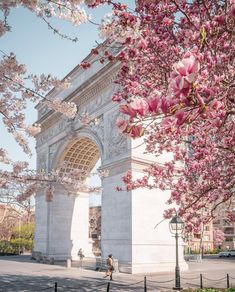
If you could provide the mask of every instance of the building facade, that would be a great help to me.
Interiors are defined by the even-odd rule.
[[[218,210],[216,212],[216,217],[213,223],[214,223],[214,227],[218,228],[224,232],[225,240],[221,245],[221,249],[225,250],[226,249],[235,249],[235,222],[230,222],[227,217],[227,213],[228,211],[233,212],[235,212],[235,199],[232,199],[227,202],[224,203],[219,206],[218,205]]]

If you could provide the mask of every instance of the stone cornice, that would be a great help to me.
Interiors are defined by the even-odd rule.
[[[116,75],[118,68],[118,63],[113,64],[109,63],[81,85],[63,100],[66,101],[73,101],[79,106],[92,99],[101,91],[105,88],[112,83]],[[62,114],[51,110],[42,117],[42,118],[37,121],[38,124],[41,124],[42,128],[42,132],[57,122],[61,119]]]
[[[127,158],[120,159],[116,161],[111,162],[106,164],[104,163],[100,169],[110,169],[110,170],[114,168],[115,169],[119,166],[123,166],[124,163],[130,164],[130,168],[134,170],[135,170],[135,167],[132,166],[138,165],[144,168],[150,166],[153,162],[154,161],[139,158],[131,156],[133,157],[128,156]]]
[[[81,68],[80,64],[79,64],[73,68],[62,80],[63,81],[64,81],[69,78],[74,78],[72,77],[79,73],[80,70],[82,72],[84,69]],[[91,62],[94,57],[93,53],[90,52],[81,62]],[[57,89],[56,88],[52,88],[46,95],[47,97],[56,92]],[[98,49],[99,49],[109,41],[107,40],[100,44],[95,48]],[[41,108],[40,107],[40,103],[39,103],[34,107],[37,109]]]

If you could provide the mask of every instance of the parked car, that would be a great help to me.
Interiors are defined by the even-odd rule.
[[[235,250],[226,250],[228,251],[223,251],[218,254],[220,258],[221,257],[228,257],[235,256]]]

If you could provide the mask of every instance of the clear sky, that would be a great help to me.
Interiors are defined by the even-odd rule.
[[[9,23],[12,28],[10,33],[5,34],[0,40],[0,49],[7,53],[14,52],[19,62],[26,64],[29,73],[38,74],[51,74],[61,79],[78,64],[90,51],[95,44],[95,40],[99,40],[97,29],[93,24],[87,24],[76,27],[70,23],[65,21],[55,19],[51,19],[51,23],[62,32],[72,37],[78,37],[79,41],[76,43],[61,38],[48,29],[47,25],[34,14],[22,7],[11,10],[9,18]],[[35,143],[33,139],[29,142],[34,154],[30,159],[23,153],[18,145],[14,142],[13,138],[9,135],[1,123],[0,127],[1,135],[5,139],[1,139],[0,147],[6,148],[14,160],[28,160],[31,168],[35,168],[35,150],[34,152]],[[29,105],[26,114],[28,123],[32,123],[36,121],[36,112],[33,105]],[[99,21],[102,16],[109,11],[107,7],[103,7],[92,11],[95,21]]]
[[[0,49],[7,53],[13,52],[17,55],[17,60],[23,64],[27,64],[28,73],[39,74],[45,73],[62,78],[68,73],[83,59],[88,55],[92,48],[96,46],[95,41],[101,41],[98,35],[98,31],[96,26],[89,23],[79,26],[74,26],[69,22],[58,19],[50,19],[51,24],[65,34],[73,38],[78,37],[79,41],[75,43],[61,38],[53,33],[42,20],[25,8],[20,7],[11,10],[8,21],[10,26],[12,27],[11,31],[0,38]],[[36,163],[35,150],[35,141],[32,139],[30,143],[33,154],[33,158],[28,158],[7,132],[0,121],[1,141],[0,146],[8,150],[11,157],[15,160],[27,160],[31,168],[35,168]],[[110,11],[110,6],[106,5],[95,9],[89,9],[88,12],[96,23],[100,23],[103,16]],[[33,104],[29,106],[26,112],[27,122],[32,123],[36,121],[37,117]],[[132,7],[134,4],[134,0],[121,1]]]
[[[28,73],[37,74],[51,74],[59,78],[63,78],[68,73],[83,59],[88,55],[92,48],[96,46],[95,41],[101,41],[98,35],[98,31],[96,26],[89,23],[77,27],[66,21],[55,19],[50,19],[51,24],[65,34],[73,38],[77,37],[79,41],[75,43],[61,38],[48,29],[47,24],[27,9],[20,7],[11,10],[8,21],[12,31],[0,38],[0,49],[8,54],[12,52],[16,55],[19,62],[27,65]],[[7,132],[0,121],[1,140],[0,147],[8,150],[10,157],[17,161],[28,161],[31,169],[34,169],[36,165],[35,144],[34,138],[30,140],[30,144],[33,154],[31,158],[24,154],[20,147],[16,144],[14,140]],[[102,6],[99,8],[87,11],[92,15],[92,20],[99,24],[103,16],[110,11],[110,6]],[[26,112],[27,123],[32,123],[36,121],[37,115],[33,105],[29,105]],[[133,7],[134,0],[122,1]],[[91,184],[96,184],[97,179],[93,179]],[[92,202],[96,204],[97,200],[93,197]]]

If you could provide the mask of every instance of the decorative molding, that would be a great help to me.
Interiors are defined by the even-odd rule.
[[[37,136],[37,140],[36,147],[38,147],[46,143],[52,139],[52,137],[53,137],[62,132],[67,128],[71,127],[67,125],[70,123],[67,118],[62,118],[60,122],[53,127],[48,129],[45,131],[41,133]]]
[[[60,139],[62,140],[59,140],[53,144],[49,146],[49,153],[48,166],[48,170],[51,171],[52,169],[53,163],[55,156],[59,149],[62,144],[63,144],[64,140],[65,139]]]
[[[103,146],[104,144],[104,120],[103,115],[99,117],[98,118],[98,123],[96,124],[92,124],[89,126],[91,131],[92,131],[92,133],[98,137],[102,144]]]
[[[127,137],[122,134],[121,134],[116,125],[116,121],[119,116],[120,118],[120,113],[117,111],[109,114],[107,118],[107,124],[108,124],[106,136],[107,138],[107,144],[105,154],[106,152],[105,158],[108,159],[118,156],[121,154],[126,152],[128,148],[128,142]]]
[[[73,101],[79,106],[92,99],[96,96],[105,88],[111,84],[112,84],[115,79],[117,74],[118,66],[115,65],[117,64],[109,64],[97,72],[90,78],[87,80],[75,90],[64,99],[64,101]],[[53,119],[56,114],[56,112],[52,110],[49,110],[49,112],[45,112],[45,114],[39,118],[40,119],[36,122],[43,125],[44,123],[48,126],[53,124]],[[92,87],[90,85],[93,83]]]
[[[40,109],[38,111],[38,119],[40,119],[47,114],[50,110],[50,107],[49,109],[46,105],[44,106]]]
[[[47,156],[46,152],[42,152],[44,153],[38,153],[37,158],[37,170],[45,170],[46,172],[47,166]]]

